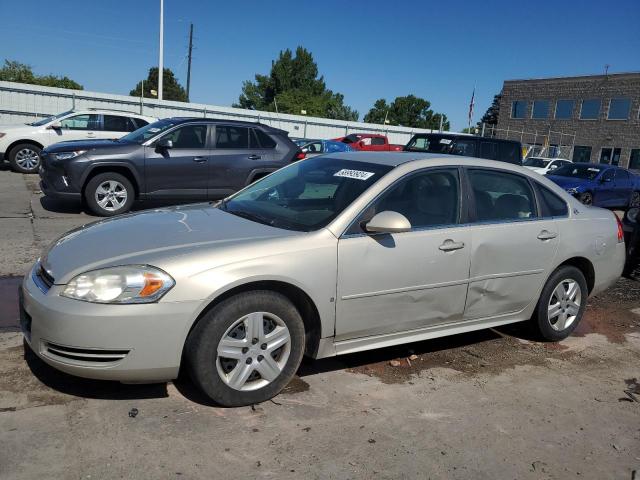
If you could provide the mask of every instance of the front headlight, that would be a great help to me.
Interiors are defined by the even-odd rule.
[[[168,274],[154,267],[141,265],[113,267],[83,273],[73,278],[65,288],[61,295],[69,298],[96,303],[131,304],[136,303],[151,303],[157,301],[170,289],[175,285],[175,281]]]
[[[53,154],[53,157],[57,160],[68,160],[74,158],[83,154],[87,151],[85,150],[77,150],[79,151],[63,152]]]

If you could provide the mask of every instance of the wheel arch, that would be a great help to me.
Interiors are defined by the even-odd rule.
[[[564,261],[555,268],[557,269],[563,266],[572,266],[576,268],[582,272],[586,280],[589,294],[592,292],[595,285],[595,270],[593,265],[591,261],[585,257],[577,256],[568,259]]]
[[[5,153],[7,160],[10,153],[17,145],[24,144],[28,144],[33,145],[39,148],[39,149],[43,149],[45,147],[41,143],[31,139],[24,139],[20,140],[17,140],[11,143],[6,149]]]
[[[141,185],[137,174],[126,164],[99,164],[89,169],[85,174],[82,180],[82,195],[84,196],[87,185],[90,180],[98,174],[111,172],[120,174],[126,177],[132,184],[134,188],[136,198],[139,198],[141,191]]]
[[[317,307],[315,303],[307,293],[300,287],[288,282],[279,280],[254,280],[233,287],[221,293],[209,302],[206,306],[199,314],[190,327],[185,339],[186,346],[186,340],[199,322],[208,312],[221,302],[238,294],[256,290],[263,290],[272,291],[284,295],[298,310],[302,318],[305,329],[305,355],[311,357],[315,357],[318,351],[321,335],[321,318]]]

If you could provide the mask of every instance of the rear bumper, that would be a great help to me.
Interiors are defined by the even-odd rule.
[[[624,268],[626,257],[626,246],[624,241],[616,244],[612,250],[612,254],[600,257],[594,264],[595,272],[595,282],[594,287],[591,293],[593,295],[600,293],[615,284],[621,276]]]

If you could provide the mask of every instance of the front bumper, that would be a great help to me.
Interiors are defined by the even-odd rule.
[[[52,285],[48,292],[36,275],[35,267],[23,280],[21,296],[21,326],[26,340],[36,355],[55,368],[73,375],[87,378],[147,383],[171,380],[177,377],[184,343],[192,323],[198,314],[199,302],[174,302],[132,305],[112,305],[94,304],[61,297],[62,285]]]
[[[41,179],[40,188],[45,195],[56,198],[69,199],[81,199],[81,189],[75,185],[73,179],[70,178],[61,165],[52,164],[45,149],[41,154],[41,158],[42,162],[39,171],[39,175]]]

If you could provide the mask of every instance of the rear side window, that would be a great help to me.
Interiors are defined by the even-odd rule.
[[[568,207],[565,201],[557,195],[547,188],[536,182],[536,186],[540,194],[542,213],[543,217],[560,217],[568,215]]]
[[[469,178],[474,195],[477,221],[510,221],[531,219],[536,217],[535,202],[534,195],[528,181],[523,177],[515,174],[494,170],[470,169]]]
[[[451,150],[450,154],[457,155],[475,157],[476,155],[476,144],[475,140],[457,139],[454,145]]]
[[[216,148],[223,149],[247,149],[249,146],[249,130],[247,127],[225,126],[216,126]]]
[[[385,141],[383,138],[379,137],[372,137],[371,141],[371,145],[385,145]]]
[[[517,143],[507,142],[500,142],[498,145],[498,159],[507,162],[517,164],[521,164],[521,154],[520,147]]]
[[[480,158],[490,159],[494,160],[497,159],[497,146],[495,142],[486,142],[484,141],[480,143]]]
[[[103,127],[105,131],[126,132],[130,132],[136,130],[138,127],[133,122],[131,118],[122,116],[110,115],[103,115]]]
[[[269,135],[258,129],[254,129],[254,131],[260,144],[261,148],[275,148],[276,144],[275,140],[272,139]]]

